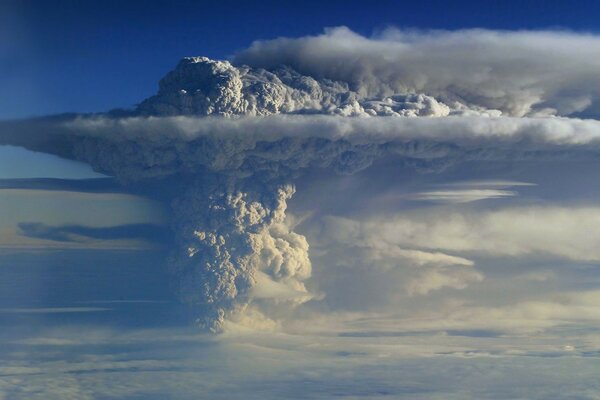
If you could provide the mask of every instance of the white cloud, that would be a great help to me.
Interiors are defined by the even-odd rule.
[[[529,206],[531,207],[512,207],[490,211],[440,212],[431,211],[410,213],[371,221],[364,225],[364,234],[369,235],[372,239],[403,246],[410,246],[420,249],[445,251],[466,254],[479,254],[493,256],[524,256],[533,255],[557,257],[578,261],[600,261],[600,252],[598,242],[600,235],[600,208],[594,207]]]
[[[413,246],[405,246],[401,243],[392,243],[388,240],[382,240],[373,232],[365,230],[363,223],[339,217],[324,217],[318,234],[308,235],[314,244],[325,273],[327,269],[335,266],[354,269],[359,275],[368,278],[374,274],[382,274],[390,280],[402,282],[399,287],[394,287],[396,292],[408,295],[425,295],[432,291],[444,288],[463,289],[468,285],[483,280],[483,274],[473,268],[474,262],[466,258],[448,254],[438,251],[430,251],[418,249]],[[343,290],[341,287],[333,290]]]
[[[503,190],[511,187],[534,186],[533,184],[521,182],[516,182],[496,180],[486,180],[480,181],[472,180],[474,181],[453,182],[435,185],[438,189],[424,192],[411,193],[401,197],[421,201],[427,201],[443,203],[465,203],[482,200],[504,198],[517,196],[519,192],[512,190]]]
[[[498,209],[482,210],[429,207],[390,215],[373,213],[358,220],[331,216],[319,217],[308,230],[307,237],[313,245],[313,258],[318,266],[318,276],[327,277],[328,293],[334,297],[344,296],[343,279],[336,285],[334,276],[343,272],[344,268],[351,269],[354,279],[375,282],[373,287],[366,285],[364,290],[380,290],[382,294],[376,299],[365,294],[364,306],[373,306],[379,302],[379,307],[386,307],[384,303],[401,304],[403,295],[424,295],[445,288],[464,289],[482,282],[485,276],[473,260],[493,259],[509,263],[519,260],[560,260],[572,262],[600,262],[599,242],[600,234],[600,209],[596,207],[536,206],[520,207],[510,206]],[[552,270],[534,271],[525,268],[512,277],[522,282],[546,282],[556,275]],[[511,280],[510,273],[506,272],[506,279]]]
[[[464,190],[440,190],[414,193],[404,196],[409,199],[414,200],[438,202],[457,203],[465,203],[482,200],[503,198],[516,196],[518,192],[512,191],[489,189],[466,189]]]

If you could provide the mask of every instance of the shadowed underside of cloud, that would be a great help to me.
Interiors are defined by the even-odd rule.
[[[456,117],[428,118],[354,118],[334,116],[281,116],[266,117],[218,118],[178,117],[113,119],[108,117],[82,117],[70,120],[11,123],[2,127],[2,140],[6,142],[32,137],[30,148],[54,152],[54,147],[47,144],[55,137],[63,155],[92,164],[94,168],[130,183],[181,174],[220,173],[243,179],[260,173],[267,178],[287,178],[306,168],[328,168],[343,173],[352,173],[368,167],[374,160],[390,156],[417,169],[436,170],[458,162],[472,160],[533,159],[543,157],[598,157],[600,146],[600,121],[562,118]]]

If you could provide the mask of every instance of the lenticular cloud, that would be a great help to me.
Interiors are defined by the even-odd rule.
[[[341,174],[353,174],[385,158],[418,173],[435,172],[465,161],[564,157],[573,153],[580,157],[597,157],[600,153],[600,121],[580,118],[598,115],[600,42],[598,37],[556,32],[508,32],[474,31],[420,33],[389,30],[375,38],[365,38],[344,28],[335,28],[320,36],[257,42],[228,62],[199,57],[185,58],[161,80],[157,94],[141,102],[135,110],[103,114],[67,116],[1,123],[0,143],[19,145],[87,162],[97,170],[114,176],[124,184],[149,185],[162,193],[172,207],[172,224],[175,240],[169,263],[181,301],[195,308],[199,324],[217,332],[227,319],[244,319],[248,314],[267,321],[272,310],[298,306],[314,297],[305,285],[312,275],[307,239],[294,231],[284,215],[298,176],[308,170],[325,169]]]

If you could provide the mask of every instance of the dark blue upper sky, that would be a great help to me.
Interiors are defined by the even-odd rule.
[[[154,92],[160,77],[174,66],[181,57],[188,55],[204,55],[221,59],[259,39],[320,33],[324,27],[345,25],[358,32],[367,34],[390,25],[412,28],[439,28],[452,29],[478,27],[505,29],[561,28],[582,31],[600,31],[600,2],[583,0],[572,2],[552,0],[492,1],[455,0],[401,1],[276,1],[142,1],[0,0],[0,118],[7,118],[75,111],[79,112],[104,111],[111,108],[131,106]]]

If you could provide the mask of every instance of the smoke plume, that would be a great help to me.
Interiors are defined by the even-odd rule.
[[[365,38],[342,27],[315,37],[257,42],[228,62],[193,56],[184,59],[161,80],[157,94],[141,102],[135,110],[94,115],[78,115],[1,123],[0,143],[18,145],[89,163],[96,170],[116,177],[123,185],[161,182],[158,191],[172,205],[172,225],[175,244],[169,263],[181,301],[195,308],[199,324],[217,332],[226,320],[252,314],[268,320],[273,310],[296,306],[314,297],[305,286],[312,274],[307,239],[294,231],[284,215],[298,176],[308,170],[328,169],[341,174],[351,174],[387,159],[418,173],[435,172],[469,160],[493,160],[567,157],[597,157],[600,152],[600,121],[576,118],[598,115],[600,42],[598,37],[556,32],[507,32],[473,31],[420,33],[389,30],[374,38]],[[469,282],[481,279],[475,272]],[[415,288],[426,293],[430,288]]]

